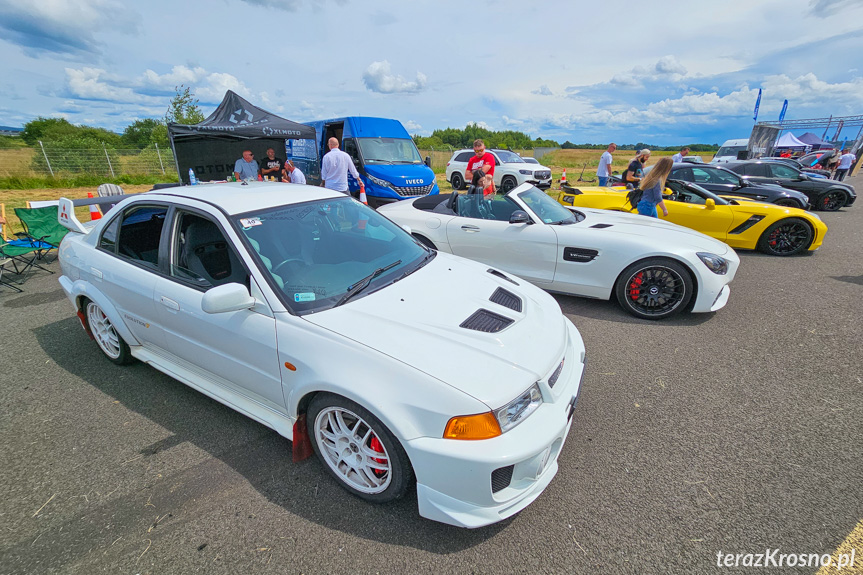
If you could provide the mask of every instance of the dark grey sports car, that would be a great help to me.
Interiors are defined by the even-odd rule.
[[[777,184],[804,193],[809,198],[809,202],[815,210],[833,211],[852,205],[856,199],[856,192],[850,184],[833,180],[812,177],[797,169],[787,164],[770,161],[755,160],[726,163],[727,168],[753,184]]]

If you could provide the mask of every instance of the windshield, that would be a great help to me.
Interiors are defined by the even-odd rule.
[[[541,221],[547,224],[569,224],[576,223],[577,219],[572,212],[550,197],[545,193],[535,187],[531,186],[528,190],[519,193],[518,198],[522,200]]]
[[[234,216],[234,225],[244,237],[260,268],[268,278],[286,306],[299,315],[326,310],[336,305],[351,288],[374,275],[354,300],[360,298],[388,285],[421,267],[436,253],[421,246],[401,228],[377,212],[349,197],[275,207]]]
[[[705,204],[707,199],[713,199],[716,205],[729,205],[729,201],[716,195],[702,187],[690,182],[685,182],[681,180],[667,180],[667,190],[671,190],[671,194],[664,194],[664,198],[674,201],[695,204]]]
[[[525,163],[523,158],[516,153],[504,150],[494,150],[494,152],[498,157],[502,163]]]
[[[364,161],[368,163],[399,164],[421,164],[422,160],[414,143],[411,139],[377,137],[379,138],[358,138],[359,147]]]
[[[737,158],[738,152],[747,151],[747,146],[743,146],[737,146],[721,147],[717,152],[714,157],[714,158],[730,156],[736,158]]]

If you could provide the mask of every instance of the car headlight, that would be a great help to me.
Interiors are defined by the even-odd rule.
[[[538,384],[534,384],[527,390],[508,404],[494,411],[494,414],[500,426],[502,432],[506,432],[521,423],[543,403],[542,396]]]
[[[704,252],[700,252],[696,254],[703,263],[714,273],[718,275],[725,275],[728,270],[728,262],[723,258],[714,254]]]
[[[366,174],[370,181],[375,184],[379,186],[387,188],[391,188],[392,184],[385,180],[376,177],[369,174]]]
[[[518,170],[519,174],[526,175],[533,175],[533,172],[530,170],[520,170],[522,169]]]

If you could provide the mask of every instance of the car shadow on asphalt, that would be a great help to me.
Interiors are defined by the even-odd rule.
[[[61,368],[119,402],[127,408],[169,431],[172,435],[153,444],[134,448],[144,461],[187,441],[239,474],[264,497],[287,512],[319,525],[373,541],[410,547],[440,554],[456,553],[482,543],[506,528],[511,519],[477,530],[463,529],[423,519],[418,515],[416,491],[412,489],[402,500],[382,505],[367,503],[341,489],[314,457],[299,463],[291,461],[291,442],[264,426],[140,362],[127,366],[117,366],[107,360],[93,341],[89,340],[74,317],[33,329],[40,347]],[[163,496],[176,505],[186,504],[193,499],[215,497],[238,479],[212,461],[176,470],[184,483],[198,484],[187,488],[188,496],[167,495],[167,490],[179,477],[166,476],[162,484]],[[139,513],[127,500],[105,504],[118,512]],[[152,488],[155,503],[159,486],[140,485],[131,496]],[[200,513],[205,513],[214,506],[228,506],[230,502],[217,500],[208,504]],[[122,430],[114,440],[121,446]],[[109,508],[101,511],[113,515]]]
[[[624,311],[616,301],[594,299],[558,294],[552,294],[559,304],[564,314],[569,316],[584,317],[623,324],[647,325],[663,327],[696,326],[708,321],[713,317],[715,312],[693,314],[685,311],[679,314],[663,320],[650,320],[637,318]]]

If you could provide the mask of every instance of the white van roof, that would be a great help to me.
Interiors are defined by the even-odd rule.
[[[730,139],[725,141],[722,145],[722,147],[743,146],[747,146],[750,138],[745,138],[741,139]]]

